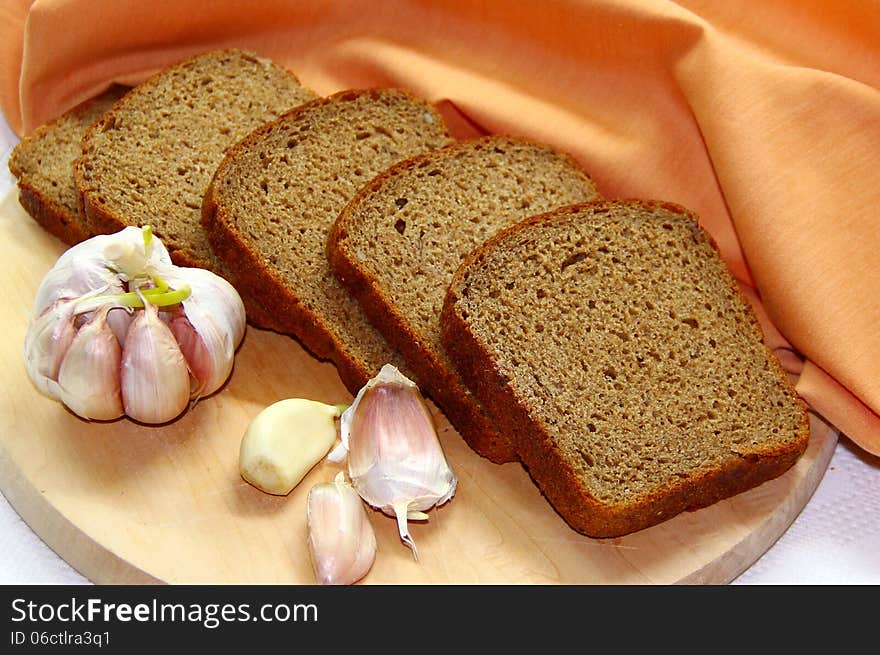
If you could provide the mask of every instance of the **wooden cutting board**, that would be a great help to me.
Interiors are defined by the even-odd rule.
[[[0,350],[0,489],[19,514],[62,558],[95,583],[314,584],[307,548],[305,497],[312,484],[333,479],[339,467],[322,461],[288,497],[268,496],[245,483],[238,474],[238,446],[249,421],[268,404],[287,397],[304,397],[335,404],[352,401],[332,365],[315,360],[293,339],[249,327],[228,383],[221,392],[201,401],[175,423],[159,427],[140,426],[124,419],[108,423],[87,423],[37,392],[25,374],[22,344],[37,285],[65,247],[23,213],[13,191],[0,204],[1,276],[5,293]],[[756,561],[789,526],[815,490],[829,464],[838,434],[814,415],[810,447],[797,464],[782,477],[708,508],[678,516],[662,524],[621,538],[595,540],[577,534],[552,510],[519,464],[495,465],[475,455],[434,407],[442,444],[460,483],[453,501],[430,512],[430,521],[412,524],[412,534],[419,548],[419,563],[398,539],[394,520],[370,510],[380,550],[364,584],[607,584],[727,583]]]

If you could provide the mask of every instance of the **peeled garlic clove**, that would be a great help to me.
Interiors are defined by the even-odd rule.
[[[413,551],[413,556],[418,557],[417,549],[409,533],[407,521],[409,517],[423,518],[425,514],[415,515],[450,500],[458,483],[443,453],[432,418],[417,386],[389,363],[360,390],[354,402],[341,418],[341,434],[343,446],[348,449],[348,470],[353,486],[368,504],[397,519],[400,537]]]
[[[264,492],[277,495],[287,495],[327,453],[336,441],[336,430],[335,419],[340,416],[343,407],[297,398],[277,401],[261,411],[250,423],[241,442],[239,460],[240,473],[247,482]]]
[[[121,386],[125,413],[135,420],[150,424],[161,423],[174,419],[186,408],[190,397],[190,376],[185,359],[170,329],[158,316],[158,309],[150,303],[145,303],[145,308],[137,313],[128,330],[122,354],[121,371]]]
[[[341,471],[332,483],[320,483],[310,489],[307,502],[307,520],[309,535],[309,548],[314,572],[319,583],[325,585],[346,585],[355,583],[366,575],[374,563],[377,547],[375,535],[361,498],[346,481]]]
[[[91,319],[80,328],[73,339],[60,366],[57,385],[60,392],[60,400],[72,411],[83,418],[94,420],[112,420],[124,415],[118,373],[121,360],[121,348],[107,321],[108,307],[96,312]]]

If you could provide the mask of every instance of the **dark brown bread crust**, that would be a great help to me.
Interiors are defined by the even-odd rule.
[[[682,512],[701,508],[754,487],[786,472],[805,451],[809,438],[809,418],[806,405],[798,396],[777,358],[767,348],[767,363],[777,374],[780,382],[802,410],[802,418],[796,441],[791,448],[770,448],[759,454],[741,458],[698,478],[692,476],[631,504],[611,506],[600,502],[578,484],[550,436],[547,427],[534,420],[528,408],[512,393],[509,381],[493,362],[493,355],[475,335],[457,303],[462,283],[486,252],[504,240],[507,235],[526,226],[556,220],[573,210],[570,206],[528,219],[497,234],[473,252],[457,271],[447,293],[441,317],[441,337],[445,348],[474,393],[492,413],[499,426],[511,435],[521,461],[552,506],[574,530],[592,537],[616,537],[655,525]],[[725,269],[731,288],[740,299],[746,311],[754,338],[765,344],[764,335],[753,311],[731,275]],[[630,201],[647,206],[660,206],[691,218],[695,230],[701,231],[718,253],[718,248],[711,236],[704,232],[691,212],[674,204],[645,201]],[[600,201],[589,205],[611,207],[618,201]]]
[[[284,325],[277,330],[295,337],[315,356],[334,363],[346,388],[355,395],[377,372],[364,367],[347,343],[338,338],[330,328],[297,297],[266,263],[264,256],[245,241],[234,227],[234,220],[217,201],[213,182],[227,174],[227,170],[238,154],[282,122],[296,119],[297,115],[313,110],[317,107],[366,95],[383,93],[381,89],[347,90],[315,100],[293,109],[272,122],[257,129],[230,150],[218,168],[205,196],[202,209],[202,222],[212,248],[221,260],[235,263],[237,281],[244,293],[261,298],[270,315],[282,317]],[[404,91],[394,90],[417,100],[415,96]],[[442,124],[442,119],[438,113],[435,119]]]
[[[97,235],[102,234],[111,234],[123,229],[127,225],[123,220],[95,198],[80,195],[80,201],[82,210],[90,233]],[[178,265],[185,266],[192,266],[192,260],[181,257],[178,251],[172,253],[169,247],[169,254]],[[79,175],[75,167],[75,177]]]
[[[420,385],[435,400],[451,423],[474,451],[495,463],[519,461],[511,442],[484,411],[456,372],[448,368],[435,353],[435,346],[427,342],[422,334],[411,329],[411,322],[400,308],[395,306],[378,279],[363,266],[358,264],[356,256],[346,242],[350,221],[359,204],[382,188],[387,181],[423,166],[428,162],[434,163],[453,158],[472,144],[485,146],[489,151],[494,146],[507,147],[513,142],[527,143],[515,137],[496,135],[463,140],[437,151],[416,156],[395,164],[368,183],[343,209],[329,234],[327,252],[331,270],[360,304],[371,321],[394,347],[402,353]],[[559,152],[557,156],[568,163],[572,171],[582,171],[585,187],[592,184],[588,175],[574,159],[565,153]]]
[[[51,199],[46,197],[43,193],[24,180],[19,180],[18,184],[20,204],[31,217],[48,232],[59,239],[64,243],[71,246],[87,239],[91,236],[86,230],[80,221],[65,208]]]

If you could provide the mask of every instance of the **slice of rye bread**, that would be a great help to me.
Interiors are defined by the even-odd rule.
[[[330,271],[326,255],[327,235],[340,211],[366,182],[395,162],[452,142],[442,117],[431,104],[409,93],[397,89],[346,90],[304,105],[258,129],[230,150],[217,170],[203,207],[203,221],[214,251],[230,265],[246,293],[261,297],[281,323],[278,330],[293,335],[318,358],[334,362],[346,387],[354,394],[389,361],[406,371],[402,357],[390,347]]]
[[[202,267],[221,275],[239,288],[230,269],[214,255],[201,224],[201,203],[212,176],[227,150],[251,131],[292,108],[318,97],[289,71],[267,59],[245,51],[232,49],[208,51],[163,69],[139,84],[88,130],[82,141],[82,155],[75,164],[75,180],[91,233],[113,233],[128,225],[151,225],[156,235],[163,241],[176,265]],[[272,314],[265,311],[258,299],[242,294],[250,323],[263,327],[275,327]]]
[[[695,215],[676,205],[637,201],[605,201],[564,208],[525,221],[496,235],[472,253],[457,271],[449,288],[441,316],[442,340],[456,366],[501,427],[511,434],[519,457],[545,496],[572,528],[592,537],[618,536],[657,524],[683,511],[700,508],[753,487],[786,471],[805,450],[809,433],[808,413],[776,358],[766,346],[756,316]]]
[[[74,162],[81,154],[81,141],[86,132],[129,88],[121,85],[112,85],[105,92],[74,107],[59,117],[39,127],[20,141],[10,154],[9,169],[17,179],[20,204],[37,223],[67,245],[74,245],[92,236],[86,227],[74,181],[73,168]]]
[[[370,182],[342,211],[327,242],[331,269],[360,303],[390,344],[400,350],[420,384],[439,406],[473,451],[497,463],[517,460],[510,441],[500,432],[456,372],[440,342],[439,317],[448,283],[466,255],[491,235],[519,220],[568,204],[598,199],[600,195],[590,177],[573,158],[548,146],[516,137],[496,135],[468,140],[399,163]]]

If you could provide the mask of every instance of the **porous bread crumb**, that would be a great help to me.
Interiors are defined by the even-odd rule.
[[[611,536],[641,529],[686,509],[698,508],[783,473],[807,447],[808,427],[806,411],[776,359],[765,346],[755,317],[712,243],[691,214],[673,206],[640,202],[601,202],[561,211],[513,228],[478,251],[459,271],[450,289],[443,315],[443,340],[472,387],[515,434],[517,450],[539,486],[574,528],[594,536]]]
[[[359,306],[330,272],[326,256],[327,234],[340,211],[362,186],[391,164],[421,152],[445,146],[451,140],[441,116],[424,100],[396,89],[364,91],[347,91],[305,105],[259,130],[232,149],[217,172],[206,204],[205,221],[213,248],[229,265],[250,293],[263,297],[281,323],[279,330],[296,336],[317,356],[335,361],[349,389],[356,391],[386,363],[406,366],[370,323]]]
[[[347,205],[333,228],[327,249],[333,271],[357,298],[388,341],[402,351],[422,386],[436,401],[473,450],[495,462],[513,461],[516,454],[457,375],[440,342],[439,316],[447,287],[457,267],[472,249],[501,229],[517,221],[560,206],[599,198],[596,187],[582,167],[571,157],[551,147],[516,137],[498,135],[467,140],[399,163],[373,180]]]
[[[155,235],[164,242],[175,264],[209,269],[239,286],[230,269],[214,255],[201,224],[202,201],[214,172],[228,149],[254,129],[317,95],[301,84],[294,74],[269,60],[241,50],[209,51],[164,69],[137,86],[87,133],[82,143],[83,152],[75,167],[76,184],[82,200],[91,233],[114,232],[128,225],[151,225]],[[272,317],[262,310],[259,299],[245,297],[249,320],[271,325]]]

